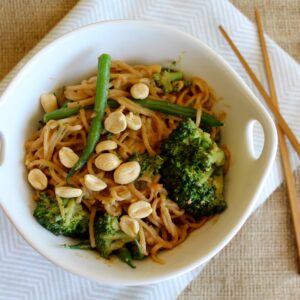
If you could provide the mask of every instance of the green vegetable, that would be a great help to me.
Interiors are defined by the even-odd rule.
[[[180,71],[174,71],[163,69],[160,73],[156,73],[152,76],[156,84],[163,89],[164,93],[166,94],[174,91],[174,86],[172,83],[172,82],[183,79],[183,73]]]
[[[36,209],[34,210],[33,215],[42,226],[56,235],[61,235],[75,237],[83,237],[88,234],[88,230],[89,216],[88,212],[84,210],[81,204],[76,203],[75,199],[69,199],[61,198],[64,211],[64,215],[62,215],[58,204],[57,200],[53,198],[44,192],[40,194]]]
[[[46,123],[51,120],[57,120],[73,116],[73,115],[77,115],[79,112],[79,110],[83,108],[87,110],[92,110],[94,107],[94,105],[87,105],[85,106],[81,106],[72,108],[64,107],[63,105],[63,107],[51,112],[45,113],[43,117],[43,122]],[[118,108],[119,106],[118,102],[114,100],[107,100],[107,103],[110,108]]]
[[[137,161],[140,165],[141,168],[140,177],[144,175],[151,177],[159,173],[159,171],[164,162],[164,158],[160,155],[150,156],[146,153],[134,153],[129,159],[129,161]]]
[[[198,128],[191,119],[183,120],[179,125],[162,144],[162,148],[161,154],[166,160],[161,170],[163,184],[168,191],[170,198],[174,200],[180,207],[186,210],[186,212],[197,218],[204,216],[209,216],[223,211],[227,206],[223,196],[223,180],[222,167],[225,161],[225,154],[210,137],[209,134]]]
[[[96,247],[99,252],[101,256],[107,259],[113,252],[124,247],[125,244],[133,241],[134,239],[122,231],[119,226],[118,218],[105,213],[105,214],[99,217],[96,221],[94,225],[95,239],[96,243]]]
[[[116,256],[120,258],[119,259],[129,265],[130,267],[135,269],[136,268],[132,263],[132,257],[130,251],[125,247],[122,248],[118,250],[117,249]]]
[[[98,64],[98,75],[96,87],[96,93],[94,109],[95,113],[96,114],[91,123],[90,129],[88,135],[87,142],[81,156],[75,165],[72,167],[67,176],[67,181],[79,170],[83,167],[90,156],[93,152],[100,137],[103,127],[103,119],[107,102],[108,89],[109,85],[110,73],[111,57],[107,54],[103,54],[99,57]]]
[[[135,103],[141,106],[152,110],[161,112],[170,115],[178,116],[184,118],[190,118],[195,119],[196,115],[196,111],[194,108],[175,104],[166,101],[162,101],[145,99],[143,100],[134,100]],[[64,118],[72,116],[78,114],[80,109],[84,108],[85,109],[92,109],[93,106],[84,106],[86,107],[66,108],[61,108],[49,113],[44,114],[43,120],[46,122],[53,119],[55,120]],[[224,124],[213,116],[203,111],[201,117],[201,122],[205,125],[212,127],[218,127]],[[107,102],[108,106],[112,108],[116,108],[120,106],[117,101],[110,99]]]
[[[85,240],[85,241],[80,242],[76,244],[71,245],[67,244],[64,244],[63,246],[68,249],[83,250],[92,250],[91,245],[90,247],[90,242],[89,240]]]
[[[195,119],[196,117],[196,109],[189,107],[171,103],[167,101],[153,100],[145,99],[143,100],[135,100],[134,102],[144,107],[152,110],[157,111],[170,115],[177,116],[183,118],[190,118]],[[214,127],[222,126],[224,124],[221,122],[213,116],[203,111],[201,117],[201,122],[209,126]]]
[[[79,113],[79,111],[82,107],[69,108],[67,107],[63,107],[61,108],[51,112],[45,113],[43,117],[43,121],[46,123],[50,120],[57,120],[69,117],[75,115]],[[87,107],[84,108],[86,109],[90,109],[93,107],[91,106]]]
[[[136,260],[141,260],[145,258],[144,254],[143,253],[142,248],[140,244],[136,238],[133,243],[128,244],[128,246],[127,246],[130,252],[133,259]]]

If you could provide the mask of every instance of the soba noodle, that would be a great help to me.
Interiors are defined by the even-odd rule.
[[[70,182],[71,186],[82,189],[84,196],[78,199],[90,213],[90,241],[91,247],[95,247],[95,240],[93,226],[96,214],[106,212],[114,216],[119,216],[127,214],[129,205],[139,200],[149,202],[152,208],[152,213],[147,217],[139,220],[139,229],[138,238],[144,255],[149,255],[157,262],[161,262],[157,255],[161,250],[173,248],[184,241],[190,232],[200,227],[206,222],[207,218],[203,218],[197,221],[190,216],[168,197],[168,192],[160,182],[160,175],[149,177],[145,176],[140,178],[136,181],[125,185],[120,185],[115,182],[111,171],[100,170],[94,165],[98,154],[94,153],[89,159],[85,167],[71,177]],[[202,111],[212,112],[216,99],[214,94],[204,79],[198,78],[190,78],[190,86],[186,86],[183,81],[179,82],[178,92],[174,93],[164,94],[161,88],[156,86],[151,76],[161,70],[161,65],[137,65],[133,66],[121,61],[114,61],[111,66],[111,78],[108,98],[113,99],[121,105],[117,108],[106,107],[105,119],[114,111],[120,111],[125,114],[132,112],[140,117],[142,122],[142,129],[134,131],[128,128],[119,134],[113,134],[106,133],[101,136],[101,140],[111,140],[117,144],[117,148],[107,152],[117,155],[122,161],[126,161],[132,154],[145,152],[152,156],[159,153],[161,143],[176,127],[181,118],[153,111],[138,105],[131,100],[129,89],[134,83],[146,83],[149,87],[150,93],[148,99],[159,100],[164,100],[177,104],[194,107],[197,111],[195,124],[199,127]],[[66,177],[68,170],[61,162],[59,158],[59,150],[63,147],[69,147],[76,153],[81,153],[87,141],[87,136],[94,113],[90,110],[81,109],[78,115],[58,120],[50,120],[32,136],[26,143],[26,152],[25,163],[28,170],[38,168],[48,177],[47,193],[54,195],[54,187],[67,186]],[[60,105],[64,103],[71,108],[94,104],[96,89],[96,75],[77,84],[65,87],[63,99],[59,99]],[[107,188],[98,192],[90,191],[84,184],[83,178],[87,174],[92,174],[106,182]],[[213,128],[211,134],[213,138],[217,136],[218,128]],[[36,191],[35,199],[38,199],[38,191]]]

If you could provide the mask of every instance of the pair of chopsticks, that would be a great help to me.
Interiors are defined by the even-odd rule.
[[[222,26],[219,26],[219,28],[225,38],[238,58],[248,74],[259,91],[274,115],[280,128],[281,128],[288,138],[293,146],[295,150],[300,157],[300,145],[292,131],[289,127],[285,120],[282,116],[278,109],[277,97],[276,94],[270,64],[268,57],[266,45],[264,39],[262,28],[261,21],[257,21],[259,33],[261,45],[263,53],[265,65],[268,81],[269,87],[272,92],[270,97],[246,61]],[[260,20],[258,10],[255,16]],[[273,86],[273,88],[270,87]]]
[[[278,101],[268,53],[266,43],[264,37],[263,28],[259,12],[257,9],[255,14],[260,44],[264,61],[267,77],[268,84],[270,92],[270,97],[267,93],[263,86],[259,81],[246,61],[222,26],[218,26],[221,32],[243,66],[257,88],[276,118],[279,143],[281,154],[282,165],[287,187],[287,191],[292,214],[293,223],[298,251],[298,259],[300,263],[300,205],[297,199],[297,192],[290,162],[288,150],[284,135],[285,134],[300,157],[300,146],[296,138],[279,111]]]

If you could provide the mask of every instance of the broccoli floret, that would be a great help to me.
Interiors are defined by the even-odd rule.
[[[88,212],[84,210],[81,204],[76,203],[75,199],[70,199],[60,198],[64,209],[64,214],[62,216],[57,200],[44,192],[40,194],[36,209],[34,211],[33,215],[42,226],[56,235],[61,235],[73,237],[83,237],[88,234],[88,230],[89,216]]]
[[[158,86],[162,88],[165,94],[175,91],[176,91],[176,85],[173,84],[174,81],[177,81],[183,79],[183,73],[180,71],[172,71],[164,69],[159,73],[157,73],[153,74],[153,78],[155,82]]]
[[[179,125],[163,143],[162,148],[162,154],[166,159],[161,171],[163,184],[168,191],[171,198],[182,208],[188,213],[197,218],[212,215],[222,211],[227,207],[223,197],[223,180],[222,167],[225,161],[225,157],[224,153],[210,137],[209,134],[196,127],[195,123],[190,118],[181,122]]]
[[[96,245],[96,247],[99,252],[101,256],[107,259],[112,252],[122,248],[126,243],[134,241],[134,239],[122,231],[119,226],[118,217],[112,216],[106,213],[97,219],[94,225],[94,230]]]
[[[160,155],[150,156],[146,153],[136,153],[130,157],[129,160],[132,161],[137,161],[140,165],[141,168],[140,177],[144,175],[151,177],[159,173],[159,171],[162,166],[164,162],[164,158]]]

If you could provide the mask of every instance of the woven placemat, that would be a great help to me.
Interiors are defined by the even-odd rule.
[[[300,299],[300,278],[297,274],[296,263],[296,252],[294,238],[285,186],[283,185],[273,194],[264,206],[258,209],[231,243],[216,257],[211,261],[205,269],[187,288],[180,297],[180,299],[211,299],[216,300],[239,299]],[[78,1],[72,0],[30,0],[26,1],[14,0],[2,0],[0,6],[0,18],[1,22],[0,39],[0,80]],[[259,7],[264,21],[266,32],[285,50],[300,62],[300,38],[298,29],[300,24],[300,0],[254,0],[234,0],[233,3],[252,20],[254,7]],[[296,175],[298,194],[300,194],[300,169]]]

